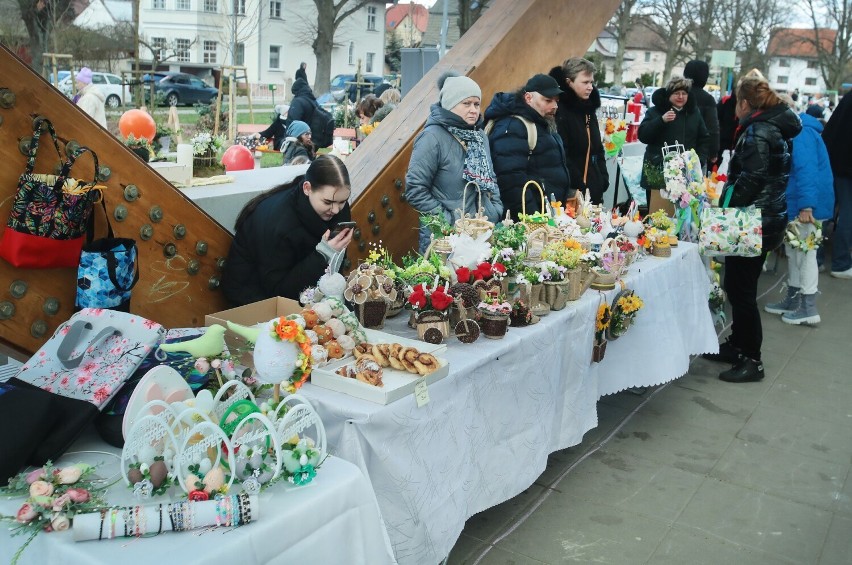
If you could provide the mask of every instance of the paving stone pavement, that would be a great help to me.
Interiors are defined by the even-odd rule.
[[[735,384],[721,382],[716,375],[728,367],[696,357],[684,377],[640,395],[627,392],[604,397],[598,403],[600,425],[587,433],[582,444],[551,454],[547,469],[531,487],[518,496],[470,518],[447,563],[452,564],[514,565],[580,563],[643,564],[852,564],[852,371],[849,364],[852,323],[852,281],[835,279],[821,273],[818,307],[823,322],[816,327],[784,325],[780,318],[763,312],[765,379],[757,383]],[[786,265],[782,258],[777,272],[765,271],[760,279],[759,306],[778,300]]]

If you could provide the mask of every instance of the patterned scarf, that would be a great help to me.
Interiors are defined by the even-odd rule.
[[[495,180],[496,176],[491,162],[487,156],[484,144],[487,143],[483,130],[465,129],[453,126],[447,126],[448,131],[461,142],[465,149],[465,162],[462,177],[467,182],[474,181],[481,189],[496,194],[500,194]]]

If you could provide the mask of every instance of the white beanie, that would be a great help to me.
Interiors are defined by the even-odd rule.
[[[450,110],[465,99],[471,97],[477,97],[481,99],[481,90],[478,84],[467,76],[450,76],[445,79],[440,92],[440,104],[445,110]]]

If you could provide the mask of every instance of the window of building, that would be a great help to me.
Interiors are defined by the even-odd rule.
[[[236,65],[241,66],[245,64],[245,43],[236,43],[236,53],[235,59]]]
[[[367,6],[367,31],[376,31],[377,8],[374,6]]]
[[[176,5],[176,10],[187,11],[191,10],[191,4],[190,0],[176,0],[175,7]]]
[[[810,69],[817,69],[818,67],[818,62],[813,60],[807,62],[807,68]]]
[[[779,67],[789,68],[790,67],[790,63],[789,59],[783,58],[779,60]]]
[[[348,52],[348,64],[350,65],[354,65],[355,63],[355,46],[354,42],[350,42]]]
[[[282,2],[278,0],[270,0],[270,18],[277,19],[281,19],[282,6]]]
[[[205,40],[203,43],[203,62],[210,64],[217,62],[217,42],[213,41]]]
[[[650,62],[651,60],[651,54],[649,51],[645,51],[647,52],[644,52],[644,62]]]
[[[280,69],[280,64],[281,46],[271,45],[269,48],[269,69],[274,70]]]
[[[817,82],[816,78],[810,77],[812,78],[806,78],[805,81],[805,85],[808,86],[816,86]]]
[[[787,84],[788,82],[788,76],[778,76],[777,81],[777,83],[782,84]]]
[[[233,10],[235,14],[244,16],[246,12],[246,0],[233,0]]]
[[[190,62],[190,47],[191,43],[189,39],[176,39],[175,42],[176,61],[181,62]]]
[[[166,8],[165,1],[166,0],[152,0],[152,9],[159,10],[163,10]]]
[[[365,68],[367,73],[371,73],[373,72],[373,68],[375,53],[369,53],[369,51],[366,55],[366,64]]]
[[[204,0],[204,12],[218,12],[218,0]]]
[[[165,54],[166,44],[166,38],[162,37],[151,37],[151,46],[152,56],[158,60],[162,60]]]

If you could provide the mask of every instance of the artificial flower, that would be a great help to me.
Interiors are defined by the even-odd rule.
[[[368,297],[368,290],[372,282],[370,277],[365,275],[352,277],[344,293],[344,298],[349,301],[358,304],[362,304],[366,302]]]
[[[385,298],[392,303],[396,301],[398,293],[394,282],[390,277],[384,276],[378,276],[376,279],[380,296]]]
[[[53,494],[54,490],[53,485],[47,482],[42,480],[34,481],[30,486],[29,491],[30,496],[35,497],[48,497]]]
[[[466,267],[460,267],[455,270],[458,282],[463,283],[468,283],[472,282],[472,273],[470,269]]]
[[[199,373],[203,375],[207,374],[210,368],[210,364],[206,358],[202,357],[196,360],[194,366],[195,370]]]
[[[55,515],[51,520],[50,525],[53,531],[64,531],[70,529],[70,521],[66,515],[61,513]]]
[[[441,311],[445,310],[453,303],[453,299],[451,296],[447,295],[443,287],[438,287],[430,295],[432,306],[435,310]]]
[[[18,523],[26,524],[30,522],[38,516],[38,512],[37,512],[32,504],[28,503],[24,503],[20,508],[17,513],[15,518]]]

